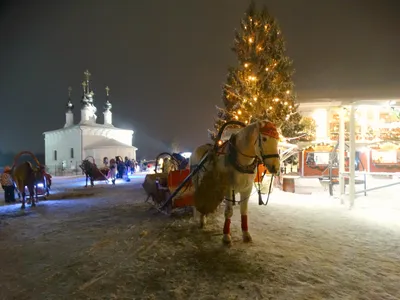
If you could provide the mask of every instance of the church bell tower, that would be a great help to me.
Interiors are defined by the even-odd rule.
[[[109,92],[110,90],[108,86],[105,88],[106,92],[106,98],[107,100],[104,106],[104,113],[103,111],[104,117],[104,125],[113,126],[112,123],[112,113],[111,111],[112,105],[109,100]]]
[[[70,86],[68,89],[68,101],[66,105],[66,122],[63,128],[73,126],[74,124],[74,117],[73,112],[74,106],[71,101],[71,93],[72,89]]]

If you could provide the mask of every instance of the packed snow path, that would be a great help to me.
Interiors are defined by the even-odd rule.
[[[52,199],[62,199],[55,201],[41,201],[36,208],[28,208],[22,213],[18,205],[0,207],[0,299],[183,299],[390,299],[400,299],[400,227],[367,221],[340,205],[292,205],[309,196],[291,195],[275,190],[268,207],[250,206],[249,226],[254,242],[246,245],[241,242],[239,209],[236,205],[232,227],[234,243],[229,249],[221,244],[223,213],[218,213],[202,231],[187,213],[167,218],[157,213],[142,201],[145,197],[140,185],[143,177],[116,186],[102,185],[84,189],[82,178],[55,179]]]

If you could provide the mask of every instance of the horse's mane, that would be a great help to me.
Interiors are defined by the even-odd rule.
[[[258,135],[259,130],[260,126],[260,121],[257,121],[250,124],[245,127],[241,128],[235,133],[236,139],[239,142],[245,141],[245,144],[253,144]]]

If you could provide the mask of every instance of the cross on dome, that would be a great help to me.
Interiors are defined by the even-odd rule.
[[[84,73],[86,81],[89,81],[90,79],[91,74],[87,69]]]
[[[103,108],[104,108],[105,111],[110,111],[112,107],[112,105],[110,101],[109,100],[109,93],[110,89],[107,85],[105,89],[106,91],[106,98],[107,100]]]
[[[72,102],[71,101],[71,97],[72,87],[68,87],[68,101],[66,105],[67,111],[72,112],[72,111],[74,108],[74,106]]]

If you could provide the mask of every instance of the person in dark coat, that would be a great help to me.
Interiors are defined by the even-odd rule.
[[[117,166],[118,174],[118,178],[124,179],[123,178],[125,171],[125,165],[123,161],[119,161]]]
[[[11,174],[11,168],[7,165],[4,170],[4,172],[1,176],[1,185],[4,191],[4,198],[6,203],[11,203],[15,202],[15,187]]]
[[[125,160],[125,164],[126,170],[125,168],[126,174],[127,176],[131,175],[131,172],[132,162],[126,155]]]

